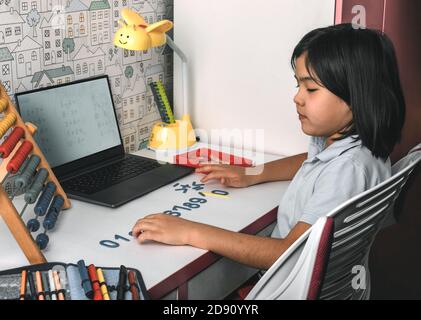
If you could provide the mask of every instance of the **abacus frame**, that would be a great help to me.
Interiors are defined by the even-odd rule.
[[[30,264],[38,264],[48,262],[31,235],[15,207],[2,186],[0,186],[0,214],[3,218],[5,222]],[[71,204],[66,194],[62,188],[58,180],[51,169],[42,152],[35,141],[33,137],[35,129],[31,132],[30,128],[32,124],[29,123],[25,124],[16,109],[2,85],[0,83],[0,97],[3,97],[7,99],[7,107],[3,112],[4,116],[10,113],[14,113],[17,118],[14,126],[19,126],[25,131],[24,139],[32,143],[33,145],[33,149],[31,153],[39,156],[41,160],[38,168],[44,168],[49,172],[48,180],[56,184],[56,188],[55,195],[60,195],[64,198],[63,210],[71,208]],[[22,141],[20,141],[15,147],[12,153],[6,158],[1,160],[0,167],[0,180],[1,182],[7,173],[6,167],[8,162],[17,150]]]

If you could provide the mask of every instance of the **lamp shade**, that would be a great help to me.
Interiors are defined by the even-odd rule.
[[[164,45],[166,42],[166,37],[165,32],[169,31],[173,27],[173,23],[168,20],[162,20],[150,25],[143,19],[143,17],[136,12],[126,8],[121,11],[121,14],[124,20],[119,20],[120,28],[115,33],[113,42],[115,46],[130,50],[147,50],[151,48]]]

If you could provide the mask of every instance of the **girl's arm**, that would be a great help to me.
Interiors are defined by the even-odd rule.
[[[254,176],[255,184],[266,182],[275,181],[279,181],[292,180],[304,161],[307,159],[308,153],[303,153],[277,160],[261,165],[264,168],[261,174]]]
[[[277,181],[292,180],[296,173],[307,158],[307,153],[304,153],[277,160],[251,168],[251,172],[248,174],[248,168],[237,166],[213,164],[201,164],[200,167],[195,170],[196,173],[202,173],[206,175],[201,180],[202,184],[211,180],[216,179],[223,185],[231,187],[246,187],[264,182]]]
[[[260,269],[268,269],[285,250],[312,225],[300,222],[293,228],[285,239],[277,239],[257,236],[234,232],[219,228],[163,214],[154,214],[139,220],[133,228],[133,236],[137,238],[142,243],[151,240],[173,245],[189,245],[208,250],[236,261]]]

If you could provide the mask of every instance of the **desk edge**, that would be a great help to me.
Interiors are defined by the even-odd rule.
[[[183,290],[179,291],[178,299],[182,300],[187,298],[187,281],[189,280],[218,260],[223,257],[209,251],[204,254],[181,269],[157,284],[148,290],[149,294],[152,299],[160,299],[174,290],[181,287]],[[256,234],[272,223],[276,220],[278,207],[275,207],[257,220],[252,223],[241,230],[240,232],[250,234]]]

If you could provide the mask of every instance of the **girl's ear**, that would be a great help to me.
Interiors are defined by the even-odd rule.
[[[173,23],[171,21],[167,20],[162,20],[147,27],[146,30],[147,33],[152,32],[164,33],[168,31],[173,27]]]

